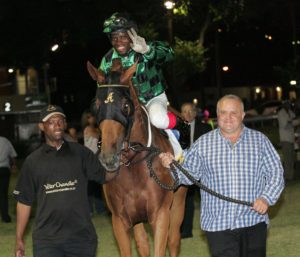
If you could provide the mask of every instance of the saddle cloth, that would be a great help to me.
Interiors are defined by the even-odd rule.
[[[167,129],[163,130],[167,133],[168,137],[168,138],[173,148],[175,160],[177,160],[181,159],[182,155],[182,150],[183,152],[181,145],[180,145],[178,140],[174,134],[171,129]]]

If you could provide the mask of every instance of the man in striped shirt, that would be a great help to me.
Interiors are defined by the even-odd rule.
[[[269,220],[267,213],[268,207],[275,204],[284,188],[283,170],[280,159],[276,151],[266,136],[259,132],[245,127],[243,123],[244,114],[244,106],[240,98],[234,95],[227,95],[218,100],[217,106],[218,128],[200,137],[185,153],[183,166],[193,176],[209,188],[223,195],[240,200],[254,203],[251,207],[222,200],[201,190],[201,227],[205,231],[212,256],[217,257],[266,257],[266,247],[267,227]],[[169,167],[173,157],[170,153],[162,153],[160,157],[164,166]],[[191,184],[192,182],[179,172],[181,184]]]

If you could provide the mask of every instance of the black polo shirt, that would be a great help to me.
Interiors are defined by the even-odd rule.
[[[22,167],[21,174],[16,186],[14,193],[16,199],[21,203],[31,206],[37,200],[37,208],[35,222],[35,226],[33,232],[33,240],[38,241],[51,240],[51,242],[58,240],[60,242],[65,239],[76,238],[80,239],[93,240],[97,237],[90,216],[87,194],[87,180],[94,180],[100,183],[104,183],[105,179],[105,173],[103,168],[97,158],[92,151],[77,143],[65,142],[59,150],[46,144],[43,145],[27,157]]]

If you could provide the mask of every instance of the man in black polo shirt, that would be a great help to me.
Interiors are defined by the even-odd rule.
[[[102,183],[111,179],[116,175],[106,172],[92,151],[77,143],[67,142],[63,140],[64,132],[66,125],[65,115],[63,111],[59,106],[49,105],[41,111],[39,127],[44,133],[46,143],[41,146],[27,157],[23,165],[20,176],[14,194],[17,200],[16,253],[16,257],[24,257],[25,253],[24,234],[29,218],[32,206],[35,201],[37,202],[35,225],[33,231],[33,253],[34,257],[84,257],[93,257],[96,255],[97,239],[96,233],[90,217],[87,193],[87,183],[88,179]]]

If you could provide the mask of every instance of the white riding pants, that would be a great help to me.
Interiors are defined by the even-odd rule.
[[[182,149],[177,139],[173,133],[171,129],[167,129],[170,123],[169,118],[167,114],[168,113],[167,108],[167,104],[168,100],[166,95],[167,94],[163,93],[151,99],[146,105],[146,107],[148,111],[150,119],[150,122],[156,127],[160,129],[164,129],[168,135],[169,139],[170,142],[173,148],[174,152],[175,159],[179,159],[182,154]]]
[[[148,111],[151,123],[156,127],[160,129],[164,129],[168,128],[169,122],[169,118],[167,114],[167,104],[168,100],[166,95],[167,94],[163,93],[151,99],[146,105],[146,107]]]

